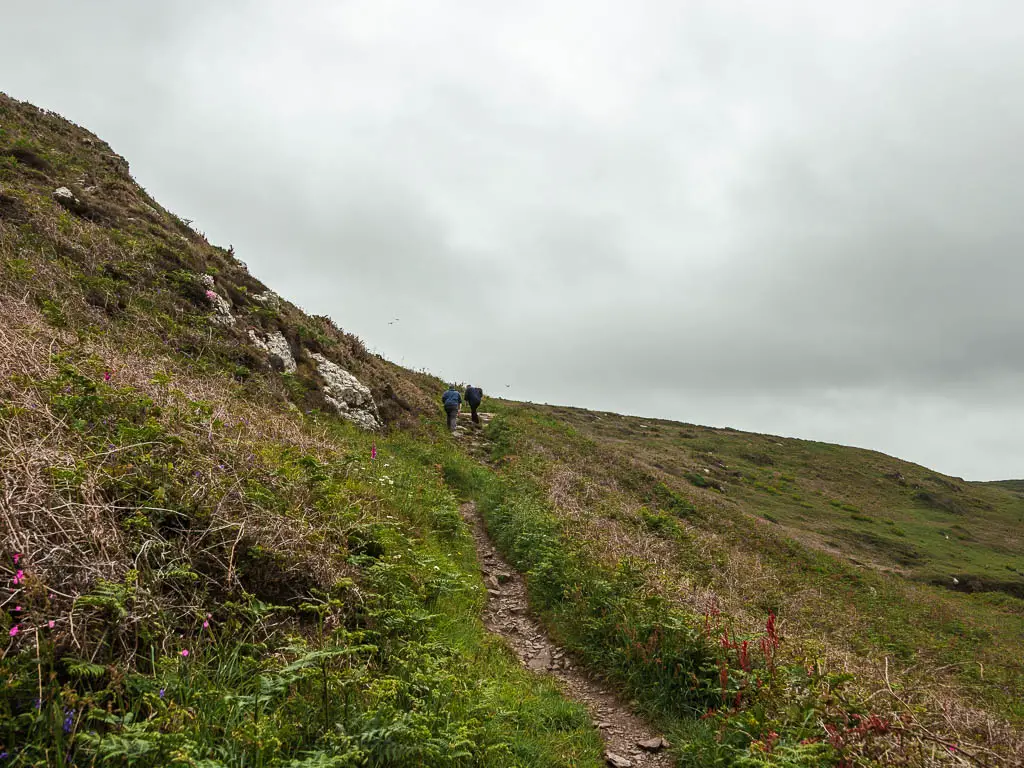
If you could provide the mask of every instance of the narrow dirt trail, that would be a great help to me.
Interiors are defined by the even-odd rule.
[[[507,563],[491,542],[481,516],[473,502],[465,502],[460,510],[472,533],[487,590],[488,597],[483,617],[487,630],[502,637],[527,668],[538,674],[548,674],[556,678],[564,694],[586,706],[605,743],[605,761],[616,768],[649,768],[670,766],[674,763],[664,750],[668,743],[644,721],[632,713],[629,707],[608,687],[594,680],[575,667],[565,651],[556,645],[529,615],[526,588],[523,577]],[[460,415],[460,425],[455,436],[469,441],[472,453],[480,452],[486,445],[481,432]],[[485,423],[490,420],[490,414],[479,414]]]

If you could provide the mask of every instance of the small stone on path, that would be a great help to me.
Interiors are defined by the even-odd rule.
[[[662,737],[656,737],[654,738],[637,742],[637,746],[645,750],[652,752],[656,752],[661,750],[670,746],[669,742]]]
[[[633,762],[626,758],[611,752],[606,752],[605,757],[606,763],[613,768],[632,768]]]

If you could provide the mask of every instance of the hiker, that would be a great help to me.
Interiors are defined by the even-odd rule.
[[[456,431],[457,423],[457,419],[462,399],[460,394],[453,383],[449,388],[442,396],[442,400],[447,416],[448,429],[453,433]]]
[[[480,420],[478,414],[478,409],[482,401],[483,393],[481,388],[470,385],[466,388],[464,398],[471,408],[472,420],[475,424],[480,424]]]

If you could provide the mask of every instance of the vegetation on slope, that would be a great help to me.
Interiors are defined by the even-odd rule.
[[[598,766],[601,746],[586,712],[528,673],[481,628],[483,592],[458,497],[477,499],[498,544],[527,577],[532,605],[554,634],[582,663],[612,679],[667,730],[681,766],[1012,764],[1021,760],[1021,701],[1020,496],[1013,488],[963,483],[870,452],[613,415],[505,404],[487,431],[494,451],[481,464],[464,455],[440,429],[434,402],[440,382],[369,356],[358,339],[274,296],[233,257],[156,204],[128,175],[127,164],[95,136],[53,115],[0,96],[0,568],[0,623],[8,640],[0,659],[0,752],[11,765],[349,766],[424,765]],[[371,435],[341,421],[326,397],[313,354],[322,354],[369,386],[388,431]],[[297,368],[288,374],[249,333],[282,335]],[[227,322],[208,290],[231,307]]]
[[[260,302],[267,290],[232,257],[155,204],[127,175],[127,165],[98,139],[51,114],[0,97],[0,523],[2,527],[0,611],[0,753],[5,765],[355,766],[432,765],[597,766],[601,745],[583,708],[565,701],[552,686],[522,671],[512,656],[484,632],[479,617],[484,591],[455,499],[436,469],[454,450],[447,435],[419,426],[419,414],[432,411],[435,380],[397,368],[366,353],[358,340],[278,299]],[[412,430],[374,436],[340,421],[326,402],[310,355],[321,352],[369,385],[385,422]],[[298,364],[294,374],[282,374],[250,340],[249,328],[283,334]],[[235,323],[222,323],[206,290],[229,297]],[[54,199],[59,187],[71,188],[75,203]]]
[[[891,749],[888,760],[929,761],[934,747],[955,763],[972,761],[968,754],[994,762],[1020,760],[1021,695],[1024,687],[1019,649],[1024,632],[1024,602],[1003,591],[959,593],[887,567],[872,567],[816,545],[797,529],[766,520],[756,492],[780,506],[778,485],[809,476],[828,483],[817,505],[824,514],[840,515],[832,501],[840,491],[875,512],[864,489],[885,488],[886,475],[898,472],[910,487],[925,470],[874,453],[817,445],[818,455],[801,455],[809,444],[797,440],[788,450],[798,456],[785,461],[785,441],[777,438],[574,410],[507,405],[495,427],[509,432],[504,463],[535,485],[538,508],[566,548],[606,574],[605,581],[628,568],[631,599],[657,606],[655,627],[666,622],[696,631],[703,624],[721,622],[755,649],[763,636],[766,615],[776,614],[783,640],[778,661],[799,676],[799,667],[836,682],[829,674],[843,672],[843,694],[830,688],[817,703],[843,701],[843,712],[880,717],[888,726],[882,754]],[[601,653],[628,645],[607,637],[585,652],[663,714],[670,710],[654,682],[611,664]],[[797,704],[811,689],[801,680],[796,689],[776,686],[773,701],[802,724],[806,715]],[[1005,526],[1004,545],[1012,534],[1012,520],[998,519],[1005,498],[983,496],[983,511]],[[775,491],[751,490],[765,465],[790,478],[773,480]],[[750,481],[735,473],[728,450],[753,456]],[[514,517],[496,516],[495,527],[529,537],[528,526]],[[771,723],[783,742],[806,735],[786,719]],[[742,720],[761,703],[736,709],[727,720],[745,732],[755,724]],[[551,625],[569,638],[587,628],[559,616]],[[870,461],[877,474],[866,483],[857,474]],[[765,726],[761,722],[745,739],[747,752]],[[673,702],[691,703],[670,687],[662,691]],[[793,517],[808,509],[790,494]],[[699,753],[693,765],[710,764],[707,753]],[[673,446],[664,436],[670,430],[679,442]],[[722,728],[720,708],[712,722]]]

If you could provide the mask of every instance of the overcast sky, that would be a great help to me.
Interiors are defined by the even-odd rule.
[[[256,276],[309,311],[328,314],[389,359],[515,397],[867,446],[970,479],[1024,477],[1024,6],[1017,0],[654,1],[458,2],[383,0],[280,2],[34,2],[4,8],[0,90],[56,111],[98,133],[131,162],[132,173],[157,199],[245,261]]]

